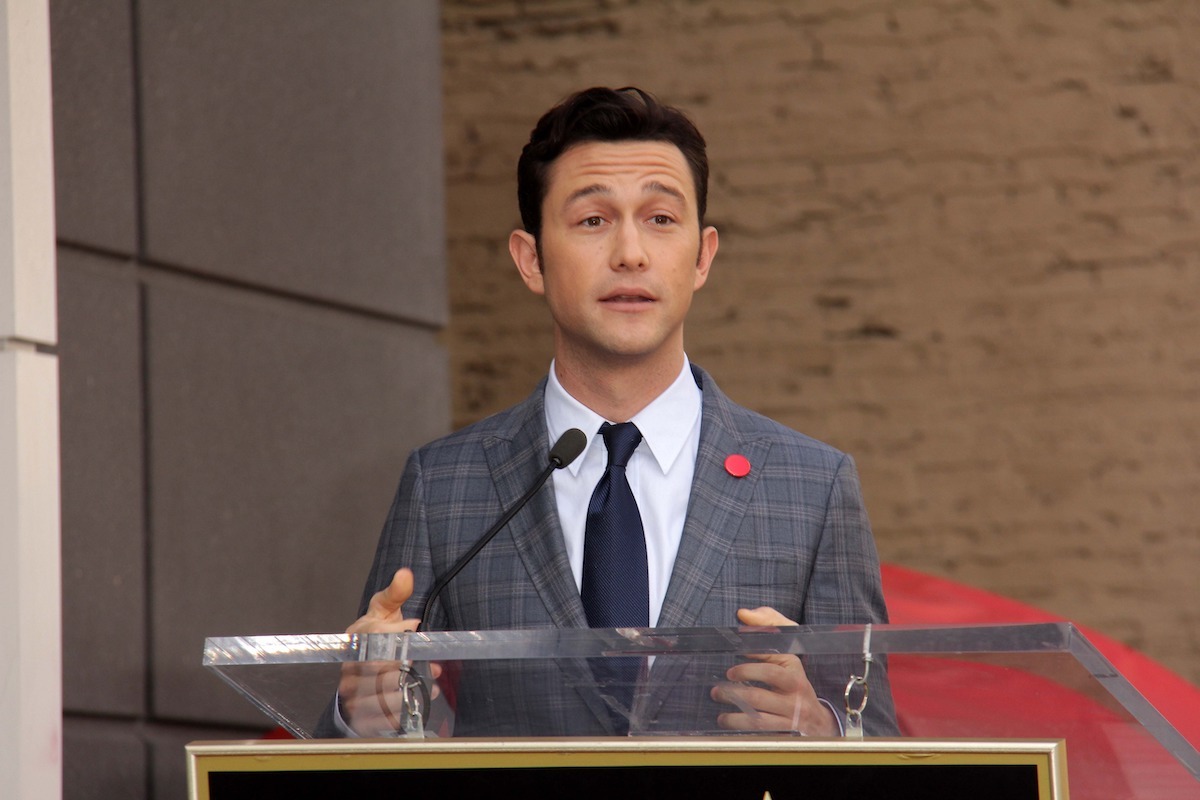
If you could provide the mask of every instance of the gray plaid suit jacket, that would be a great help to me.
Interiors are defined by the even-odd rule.
[[[684,530],[658,627],[735,626],[739,607],[771,606],[803,625],[883,623],[887,621],[879,576],[879,563],[852,458],[736,404],[723,394],[707,372],[692,366],[703,395],[700,443]],[[364,592],[360,614],[401,565],[414,569],[415,593],[404,609],[409,616],[419,613],[433,581],[453,564],[531,484],[547,463],[548,439],[543,406],[544,381],[525,402],[418,449],[410,456],[383,532]],[[551,481],[445,589],[424,625],[425,629],[481,630],[588,626],[560,532]],[[490,671],[476,663],[460,681],[455,735],[603,735],[610,721],[597,694],[552,687],[574,682],[548,665],[543,675],[501,668]],[[675,698],[661,691],[644,707],[645,730],[686,728],[688,715],[714,716],[719,709],[706,698]],[[836,665],[824,687],[808,666],[818,694],[838,705],[848,676],[862,664]],[[872,686],[868,733],[890,733],[890,696]],[[739,479],[725,471],[724,459],[735,452],[748,457],[751,474]],[[685,669],[679,659],[661,659],[651,675],[665,685],[677,682],[659,672]]]

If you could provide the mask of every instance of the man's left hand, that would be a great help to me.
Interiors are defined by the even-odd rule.
[[[749,656],[756,660],[734,666],[725,673],[729,683],[719,684],[712,689],[711,696],[716,701],[736,706],[741,710],[720,714],[717,721],[721,727],[731,730],[798,733],[802,735],[835,737],[840,734],[837,722],[829,708],[818,699],[799,658],[790,654],[762,654]],[[758,626],[793,626],[798,625],[773,608],[762,607],[755,609],[739,609],[738,618],[743,625]]]

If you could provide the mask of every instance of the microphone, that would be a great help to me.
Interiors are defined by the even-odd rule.
[[[563,433],[549,450],[549,463],[541,473],[528,491],[504,513],[502,517],[441,577],[437,580],[423,606],[417,631],[422,629],[435,600],[449,583],[516,514],[525,506],[540,489],[555,470],[566,467],[576,459],[587,446],[588,438],[580,429],[572,428]]]

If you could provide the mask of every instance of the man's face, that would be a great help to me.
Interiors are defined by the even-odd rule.
[[[682,153],[670,142],[590,142],[571,147],[551,165],[544,202],[539,262],[535,239],[524,231],[513,232],[509,248],[529,289],[545,296],[555,325],[556,358],[578,367],[643,361],[676,371],[682,363],[684,320],[694,292],[704,284],[718,243],[715,228],[699,229],[694,182]]]

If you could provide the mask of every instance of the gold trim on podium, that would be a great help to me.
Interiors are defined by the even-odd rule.
[[[1065,743],[1061,740],[868,739],[860,741],[747,736],[743,737],[641,737],[619,738],[460,739],[403,741],[385,739],[197,742],[187,745],[189,796],[192,800],[219,800],[208,793],[210,773],[440,770],[535,768],[774,766],[910,766],[915,768],[945,766],[1035,766],[1037,771],[1038,800],[1068,800]]]

